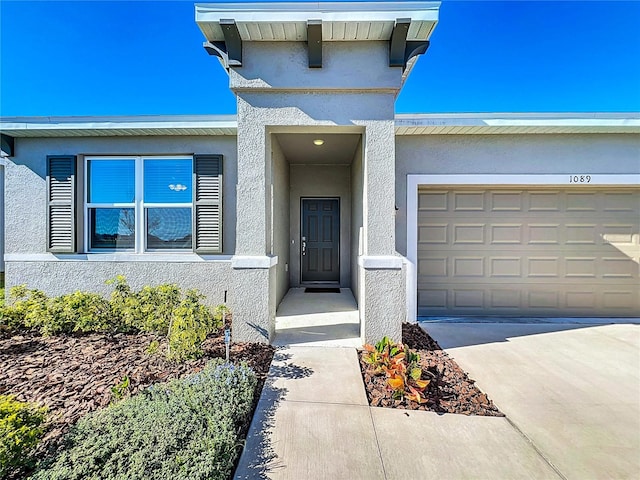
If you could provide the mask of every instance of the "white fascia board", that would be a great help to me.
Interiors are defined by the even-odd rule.
[[[196,23],[218,22],[222,19],[232,18],[237,22],[258,22],[263,23],[276,22],[280,23],[295,22],[305,22],[311,18],[330,22],[335,21],[346,22],[369,21],[373,22],[388,21],[394,21],[398,18],[410,17],[413,21],[437,21],[440,2],[327,2],[293,3],[276,2],[278,3],[232,3],[210,4],[196,4]]]
[[[137,120],[122,121],[118,119],[111,120],[101,119],[94,119],[78,120],[40,121],[36,119],[21,121],[4,121],[0,118],[0,131],[19,130],[62,130],[95,129],[99,130],[108,129],[181,129],[204,128],[216,128],[220,129],[229,128],[237,128],[237,121],[233,120],[196,120],[192,121],[170,120],[161,121],[147,120]]]
[[[395,114],[395,127],[431,127],[464,126],[511,127],[621,127],[629,126],[634,127],[640,126],[640,113],[598,113],[576,114],[572,113],[542,114],[533,113],[511,114],[505,113],[469,114],[461,113],[459,114]]]
[[[140,117],[12,117],[0,118],[0,131],[9,135],[13,133],[18,135],[22,132],[57,131],[64,132],[94,130],[98,131],[119,130],[139,131],[150,130],[182,130],[205,129],[220,129],[237,130],[237,121],[235,116],[220,116],[216,118],[178,117],[150,117],[142,116]]]

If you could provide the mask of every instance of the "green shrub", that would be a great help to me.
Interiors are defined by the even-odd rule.
[[[173,317],[169,327],[168,336],[169,343],[168,358],[176,360],[183,360],[191,358],[196,358],[202,355],[201,345],[208,335],[222,327],[224,312],[219,308],[214,315],[201,301],[205,298],[195,290],[189,290],[173,313]]]
[[[180,303],[182,294],[178,286],[173,284],[165,284],[157,286],[146,286],[137,292],[132,291],[124,276],[120,275],[106,283],[115,285],[110,301],[113,317],[119,320],[121,330],[128,331],[135,330],[140,331],[155,332],[163,335],[167,334],[174,311]]]
[[[56,319],[55,324],[63,327],[60,331],[65,333],[76,332],[106,332],[115,330],[115,326],[111,320],[111,314],[109,302],[99,294],[78,291],[73,293],[50,299],[48,303],[49,319]]]
[[[24,284],[11,289],[12,304],[0,308],[0,327],[23,327],[36,329],[43,335],[78,332],[154,332],[168,337],[167,357],[179,361],[202,356],[201,345],[208,335],[222,327],[226,309],[223,305],[213,311],[203,303],[205,297],[195,290],[190,290],[183,294],[178,286],[171,284],[144,287],[138,291],[133,291],[122,275],[106,282],[115,286],[109,300],[96,293],[78,292],[50,298],[40,290],[29,290]]]
[[[32,480],[127,479],[170,479],[181,480],[228,479],[232,475],[235,462],[241,450],[241,440],[238,436],[239,427],[247,422],[251,409],[256,383],[256,376],[246,365],[236,366],[216,361],[211,363],[200,373],[164,384],[155,385],[142,392],[82,418],[67,435],[64,448],[57,457],[43,462]]]
[[[17,401],[12,395],[0,395],[0,478],[4,478],[12,471],[32,464],[31,454],[43,433],[42,425],[46,415],[46,409],[26,402]]]
[[[67,328],[71,329],[73,325],[64,325],[61,318],[56,318],[51,316],[48,307],[49,299],[45,293],[36,289],[31,290],[27,288],[25,284],[10,288],[10,296],[11,304],[8,308],[10,316],[15,324],[31,328],[39,329],[43,335],[49,335],[63,331]]]

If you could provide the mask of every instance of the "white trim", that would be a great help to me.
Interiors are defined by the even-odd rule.
[[[455,135],[493,133],[517,133],[526,129],[526,134],[563,133],[636,133],[640,128],[640,112],[620,113],[582,113],[565,112],[561,113],[503,113],[395,114],[395,128],[397,136],[409,134],[421,135],[443,133],[443,129],[452,129],[450,133]],[[50,137],[111,135],[237,135],[237,119],[236,115],[166,116],[142,116],[75,117],[0,117],[0,131],[15,137]]]
[[[368,21],[394,21],[398,18],[410,17],[414,21],[437,21],[440,2],[423,2],[408,1],[404,2],[299,2],[237,3],[196,4],[196,23],[218,22],[222,19],[232,18],[237,22],[306,22],[310,17],[320,19],[326,22],[335,21],[349,22]]]
[[[145,253],[141,254],[129,253],[100,253],[78,254],[59,254],[47,253],[37,254],[23,253],[5,254],[5,261],[10,262],[47,262],[70,261],[109,262],[152,262],[175,263],[212,262],[230,263],[232,259],[232,255],[199,255],[191,252],[188,252],[178,255],[174,253]]]
[[[358,265],[366,269],[401,269],[404,262],[403,257],[399,256],[375,256],[363,255],[358,257]]]
[[[440,185],[455,186],[473,185],[483,188],[490,186],[526,186],[576,188],[594,186],[598,187],[613,186],[627,186],[638,187],[640,183],[640,174],[589,174],[591,183],[569,183],[570,177],[588,175],[584,172],[570,172],[566,174],[552,174],[548,175],[534,174],[504,174],[408,174],[406,191],[407,219],[406,230],[407,246],[407,270],[412,270],[412,276],[407,278],[407,318],[408,322],[414,322],[417,317],[417,244],[418,190],[419,186],[436,186]]]
[[[563,174],[456,174],[411,174],[407,175],[408,182],[413,180],[416,185],[497,185],[503,186],[516,185],[526,185],[562,187],[566,188],[592,186],[617,186],[628,185],[632,186],[640,184],[640,174],[602,174],[576,171]],[[590,176],[589,183],[572,183],[570,177],[577,176]]]
[[[231,259],[231,264],[233,269],[268,269],[278,264],[278,256],[250,256],[234,255]]]
[[[7,161],[5,157],[0,157],[0,166],[4,166],[3,167],[7,165]]]

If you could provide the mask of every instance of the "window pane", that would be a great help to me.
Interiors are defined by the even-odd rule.
[[[135,246],[135,214],[133,208],[93,208],[89,210],[90,222],[90,248],[121,249],[133,249]]]
[[[192,245],[192,212],[191,208],[151,208],[146,209],[147,221],[147,249],[191,249]]]
[[[189,159],[144,159],[144,202],[149,203],[191,203],[192,199],[192,161]]]
[[[100,160],[88,160],[88,201],[91,203],[133,203],[135,194],[135,161],[132,159],[100,159]]]

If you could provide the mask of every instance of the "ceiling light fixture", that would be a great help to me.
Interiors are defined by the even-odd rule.
[[[314,145],[319,146],[320,146],[324,144],[324,140],[320,139],[317,139],[313,140]]]

